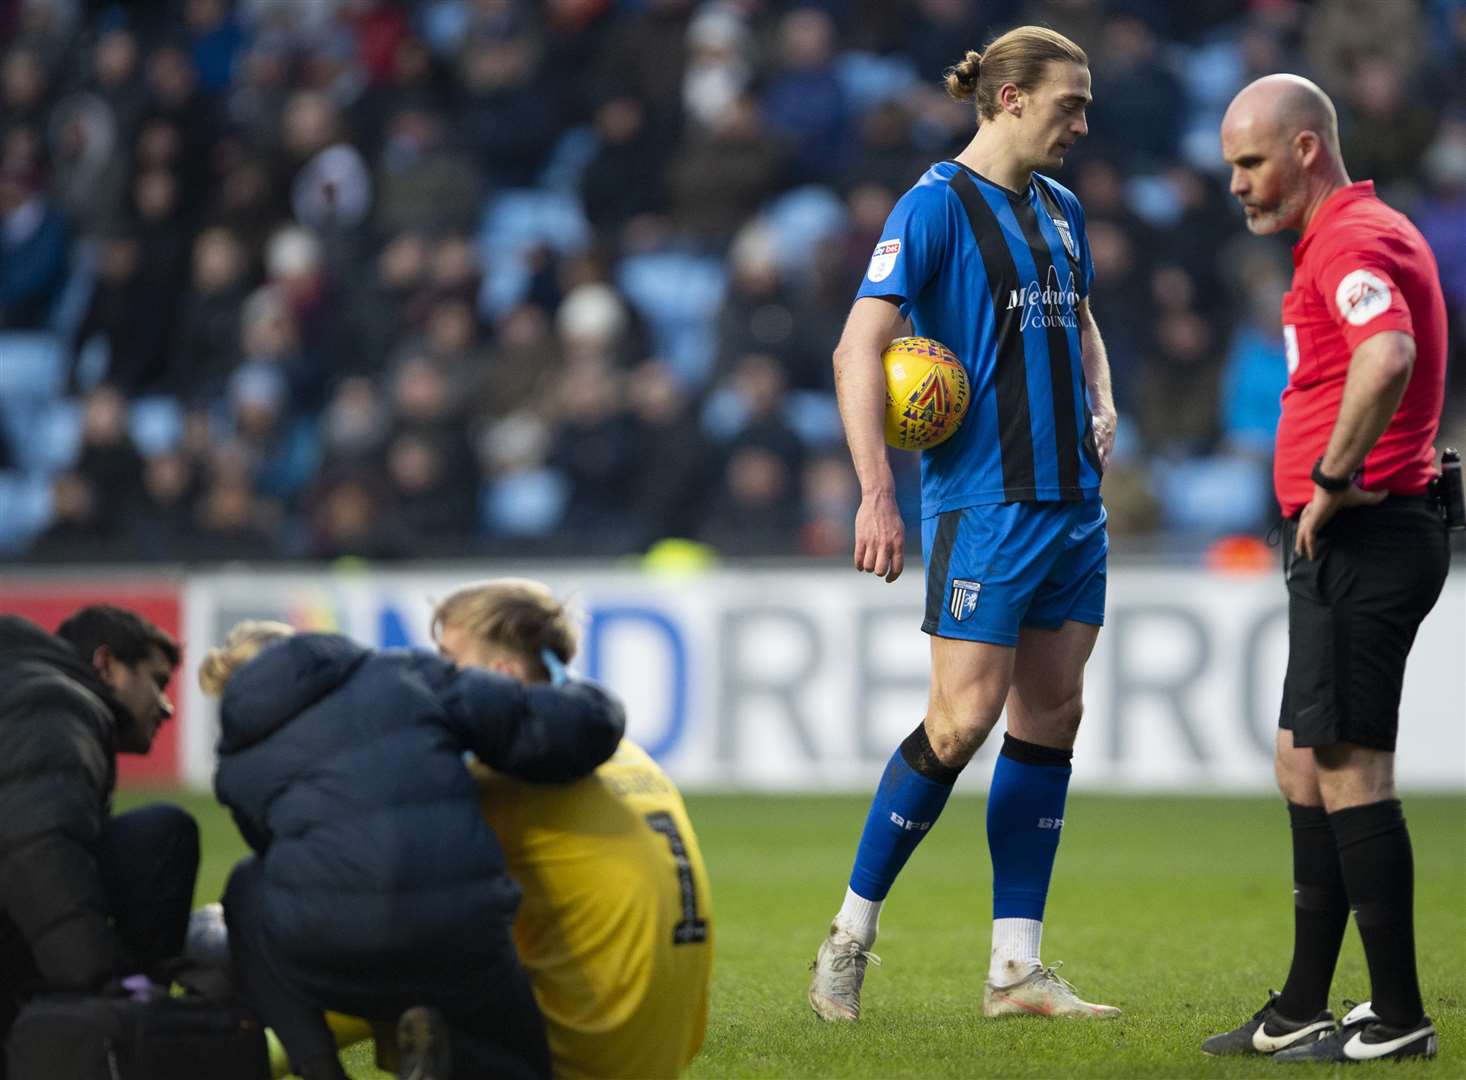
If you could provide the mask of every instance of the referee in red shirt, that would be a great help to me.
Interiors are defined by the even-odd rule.
[[[1341,1061],[1435,1056],[1439,1037],[1424,1011],[1415,966],[1412,850],[1393,779],[1399,701],[1406,659],[1419,625],[1439,597],[1450,561],[1446,526],[1430,489],[1437,474],[1434,444],[1443,403],[1447,338],[1446,311],[1435,259],[1419,231],[1402,215],[1379,201],[1369,180],[1351,184],[1340,154],[1334,105],[1316,85],[1295,75],[1260,78],[1236,95],[1221,124],[1222,150],[1232,169],[1231,187],[1254,235],[1296,230],[1295,274],[1282,308],[1289,375],[1276,444],[1275,490],[1283,511],[1290,646],[1274,765],[1292,823],[1295,909],[1295,952],[1284,989],[1244,1024],[1202,1044],[1212,1054],[1272,1054],[1277,1061]],[[1351,908],[1355,913],[1370,973],[1373,998],[1335,1022],[1326,1000]]]

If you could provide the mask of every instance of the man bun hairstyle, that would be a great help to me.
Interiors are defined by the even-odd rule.
[[[168,633],[132,611],[109,605],[90,605],[77,610],[56,629],[56,636],[70,643],[85,662],[89,665],[98,647],[105,645],[118,660],[131,667],[147,659],[154,650],[162,654],[171,668],[176,668],[182,658],[179,643]]]
[[[980,79],[983,54],[975,50],[968,50],[961,61],[946,70],[944,77],[945,85],[949,96],[958,101],[967,101],[975,99]]]
[[[945,72],[945,85],[949,96],[960,101],[975,101],[980,122],[994,117],[1001,110],[997,95],[1004,84],[1011,83],[1028,92],[1042,82],[1049,62],[1072,63],[1087,67],[1088,61],[1085,51],[1069,38],[1047,27],[1028,25],[1012,29],[993,40],[982,52],[968,50],[964,58]]]
[[[577,653],[579,634],[574,613],[541,582],[525,578],[499,578],[464,586],[436,605],[432,622],[432,632],[435,642],[444,627],[451,624],[467,632],[475,639],[495,649],[516,655],[542,679],[550,676],[539,656],[542,649],[549,649],[563,663],[569,663]]]
[[[211,696],[220,696],[234,674],[268,645],[275,641],[294,635],[295,629],[288,624],[266,620],[246,620],[235,625],[229,633],[223,645],[209,649],[199,668],[198,681],[202,691]]]

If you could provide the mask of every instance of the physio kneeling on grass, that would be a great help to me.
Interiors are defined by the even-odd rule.
[[[479,813],[477,791],[461,760],[465,750],[509,776],[548,782],[572,780],[592,771],[613,752],[624,730],[621,704],[589,682],[529,686],[481,670],[461,669],[427,653],[398,650],[373,652],[337,635],[297,634],[285,624],[250,622],[235,627],[224,646],[210,651],[198,674],[204,691],[221,697],[221,733],[215,791],[255,853],[235,866],[223,900],[240,995],[279,1036],[295,1070],[308,1080],[344,1077],[324,1012],[330,1010],[399,1025],[403,1069],[423,1077],[463,1076],[547,1077],[550,1069],[543,1023],[509,935],[520,892],[506,874],[501,848]]]

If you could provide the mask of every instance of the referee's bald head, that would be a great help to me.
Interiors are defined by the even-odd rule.
[[[1339,147],[1336,109],[1325,93],[1311,81],[1292,74],[1273,74],[1254,81],[1236,95],[1223,118],[1220,135],[1223,155],[1233,170],[1229,189],[1242,205],[1248,229],[1256,235],[1268,235],[1285,229],[1303,231],[1315,210],[1332,191],[1349,183]]]
[[[1317,135],[1331,158],[1340,159],[1337,114],[1333,103],[1324,91],[1310,80],[1294,74],[1278,73],[1259,78],[1242,89],[1229,105],[1222,124],[1224,141],[1228,131],[1245,132],[1257,138],[1271,138],[1289,144],[1299,133],[1311,131]]]

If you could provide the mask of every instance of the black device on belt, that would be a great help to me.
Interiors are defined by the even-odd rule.
[[[1450,530],[1466,530],[1466,492],[1463,488],[1462,462],[1459,453],[1453,448],[1446,448],[1441,455],[1441,471],[1438,477],[1431,481],[1430,489],[1438,503],[1442,519]]]

